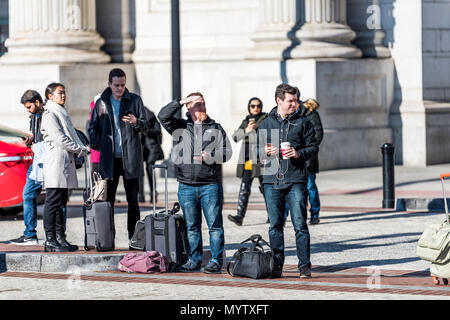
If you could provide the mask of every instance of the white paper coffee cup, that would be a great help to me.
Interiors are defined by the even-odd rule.
[[[287,151],[286,149],[290,147],[291,147],[291,146],[290,142],[282,142],[281,144],[281,148],[282,158],[285,159],[289,159],[289,158],[285,156],[285,152]]]

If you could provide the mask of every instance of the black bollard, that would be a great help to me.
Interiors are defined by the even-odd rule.
[[[395,148],[393,144],[389,143],[384,143],[381,148],[383,159],[382,163],[383,165],[383,199],[382,208],[395,208],[395,190],[394,167],[394,158]]]

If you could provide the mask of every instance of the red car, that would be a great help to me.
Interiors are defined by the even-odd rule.
[[[29,135],[23,132],[2,126],[0,126],[0,208],[19,206],[23,201],[22,196],[23,188],[25,184],[27,171],[32,163],[33,157],[33,152],[24,144],[24,138],[29,137]]]

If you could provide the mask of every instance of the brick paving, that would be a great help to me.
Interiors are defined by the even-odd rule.
[[[312,279],[300,279],[295,265],[285,265],[283,277],[278,279],[265,279],[255,280],[247,278],[233,277],[227,274],[225,270],[220,274],[188,273],[135,274],[122,273],[117,271],[89,273],[81,273],[78,280],[85,281],[115,282],[130,283],[150,283],[184,285],[224,287],[259,288],[265,288],[285,290],[303,290],[362,293],[381,294],[414,295],[429,295],[450,296],[450,286],[434,285],[427,273],[408,270],[379,270],[379,276],[378,281],[372,282],[376,278],[364,268],[354,268],[344,269],[331,266],[317,266],[312,268]],[[0,277],[68,280],[72,274],[55,273],[8,272],[0,273]]]

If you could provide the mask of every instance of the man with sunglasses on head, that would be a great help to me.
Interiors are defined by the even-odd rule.
[[[204,273],[220,273],[223,265],[224,241],[224,232],[222,215],[223,199],[222,174],[222,164],[230,159],[232,155],[232,150],[227,136],[222,126],[207,115],[205,101],[201,92],[193,92],[184,99],[176,99],[161,109],[158,115],[161,124],[168,133],[172,135],[175,144],[171,156],[175,163],[178,186],[178,198],[186,221],[189,245],[188,261],[178,269],[182,272],[195,272],[200,271],[203,257],[202,230],[202,211],[205,218],[209,231],[211,258],[204,269]],[[176,115],[182,108],[186,104],[187,114],[187,119],[177,119]]]
[[[28,169],[26,181],[23,191],[23,204],[25,231],[23,235],[16,239],[10,240],[10,244],[21,245],[38,245],[38,239],[36,230],[37,222],[37,196],[42,192],[43,178],[44,140],[40,130],[41,124],[42,114],[44,110],[44,104],[41,96],[36,90],[27,90],[23,95],[20,102],[30,114],[30,131],[33,133],[31,137],[24,139],[25,144],[30,148],[32,148],[34,153],[32,165]],[[63,209],[64,221],[64,230],[65,228],[66,208]]]
[[[261,173],[261,164],[257,162],[256,145],[258,128],[261,122],[267,117],[266,113],[262,112],[263,104],[259,98],[253,96],[248,103],[248,114],[242,122],[238,129],[234,133],[232,137],[235,142],[243,140],[238,161],[236,176],[241,178],[241,182],[238,198],[238,206],[236,215],[228,215],[228,219],[241,227],[246,213],[251,190],[252,183],[254,178],[258,178],[259,182],[259,189],[264,197],[263,184],[263,179]]]

